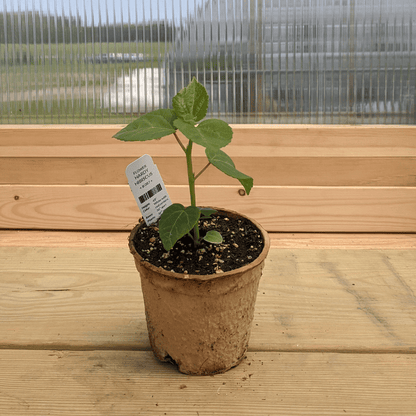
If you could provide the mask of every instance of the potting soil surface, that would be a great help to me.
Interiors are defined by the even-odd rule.
[[[212,244],[203,240],[196,249],[192,239],[188,234],[181,238],[168,253],[164,248],[160,239],[157,224],[148,226],[144,224],[135,235],[134,244],[139,255],[145,260],[156,266],[178,273],[202,275],[220,273],[234,270],[252,262],[259,256],[264,246],[263,238],[259,229],[250,221],[243,217],[232,217],[223,212],[218,211],[209,218],[199,220],[200,234],[202,238],[209,230],[216,230],[223,236],[223,242],[219,244]]]

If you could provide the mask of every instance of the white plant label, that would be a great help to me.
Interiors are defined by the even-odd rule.
[[[126,175],[132,192],[135,198],[144,219],[147,225],[154,223],[159,219],[165,209],[172,204],[158,169],[149,155],[145,154],[127,166],[126,171]]]

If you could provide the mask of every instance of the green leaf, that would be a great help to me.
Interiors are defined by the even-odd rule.
[[[232,129],[226,122],[215,119],[205,120],[196,127],[178,118],[174,122],[174,126],[178,128],[189,140],[206,148],[218,149],[230,144],[232,137]]]
[[[206,241],[210,243],[217,244],[219,244],[223,242],[223,239],[220,233],[214,230],[210,230],[212,231],[208,231],[204,237],[202,238]]]
[[[192,206],[186,208],[180,204],[174,204],[170,206],[163,212],[159,222],[159,233],[165,250],[169,251],[179,239],[191,231],[197,223],[200,216],[200,212],[199,208]]]
[[[194,125],[205,117],[208,109],[209,98],[205,87],[197,81],[195,77],[194,77],[189,85],[177,93],[172,100],[172,106],[178,116],[186,122]]]
[[[128,125],[113,136],[115,138],[124,141],[144,141],[158,139],[168,135],[173,134],[176,130],[173,123],[176,118],[176,115],[174,111],[169,109],[160,109],[146,114],[140,117]]]
[[[205,208],[199,208],[201,213],[201,217],[202,219],[206,219],[210,218],[211,215],[217,212],[216,210],[209,208]]]
[[[227,175],[236,179],[238,179],[243,186],[247,194],[249,194],[253,186],[253,179],[249,176],[237,170],[232,160],[226,153],[219,149],[206,149],[205,153],[210,163]]]

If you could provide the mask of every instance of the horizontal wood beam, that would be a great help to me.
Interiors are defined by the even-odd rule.
[[[235,210],[257,219],[269,232],[416,232],[416,187],[284,187],[262,186],[254,188],[250,196],[242,196],[242,186],[197,186],[198,204],[202,206],[216,206],[220,200],[222,207]],[[127,185],[73,185],[0,185],[0,229],[67,229],[90,230],[131,230],[141,214]],[[184,204],[189,204],[188,187],[184,186],[167,186],[168,192],[172,200]]]
[[[329,157],[317,156],[313,157],[277,156],[266,155],[253,157],[236,154],[232,159],[239,170],[253,177],[255,186],[270,186],[274,185],[285,186],[416,186],[416,157]],[[117,185],[128,184],[124,173],[127,165],[134,161],[137,157],[49,157],[0,157],[1,169],[0,184],[65,185]],[[187,176],[185,161],[182,157],[152,156],[166,185],[177,185],[186,184]],[[235,179],[228,177],[214,167],[210,167],[198,180],[199,185],[234,185],[238,183]],[[199,171],[208,163],[204,155],[194,157],[194,171]]]
[[[289,156],[304,157],[321,156],[342,157],[352,156],[371,157],[416,157],[416,126],[380,126],[308,125],[232,125],[234,134],[232,144],[226,148],[230,155],[271,157],[276,156],[285,157]],[[124,143],[111,137],[124,126],[120,125],[76,125],[48,126],[0,125],[0,157],[137,157],[146,152],[154,156],[182,156],[181,150],[174,140],[167,137],[161,140],[143,143]],[[195,155],[204,155],[203,150],[199,147],[195,149]]]
[[[226,149],[239,169],[254,178],[255,188],[249,198],[241,198],[238,183],[211,166],[198,180],[199,204],[220,205],[246,213],[261,221],[271,232],[415,232],[416,146],[416,126],[244,125],[235,125],[233,143]],[[0,129],[0,163],[2,170],[0,177],[0,228],[123,230],[129,229],[140,214],[126,185],[125,168],[130,162],[145,153],[151,154],[160,170],[174,202],[188,204],[186,168],[182,151],[175,141],[167,139],[142,143],[125,143],[113,139],[112,135],[124,126],[118,125],[29,126],[2,125]],[[207,164],[203,149],[197,145],[195,153],[195,172],[201,169]]]

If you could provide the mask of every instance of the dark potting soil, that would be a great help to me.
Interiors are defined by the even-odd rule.
[[[156,266],[174,272],[188,274],[205,275],[225,272],[239,268],[254,261],[262,252],[264,245],[263,237],[259,229],[250,221],[242,217],[232,217],[220,211],[214,214],[208,219],[199,219],[200,234],[202,238],[210,230],[217,230],[222,236],[224,241],[220,244],[212,244],[202,240],[200,245],[195,249],[192,239],[187,235],[181,238],[168,253],[164,248],[160,239],[157,224],[148,226],[144,223],[135,235],[134,244],[137,252],[143,259]]]

